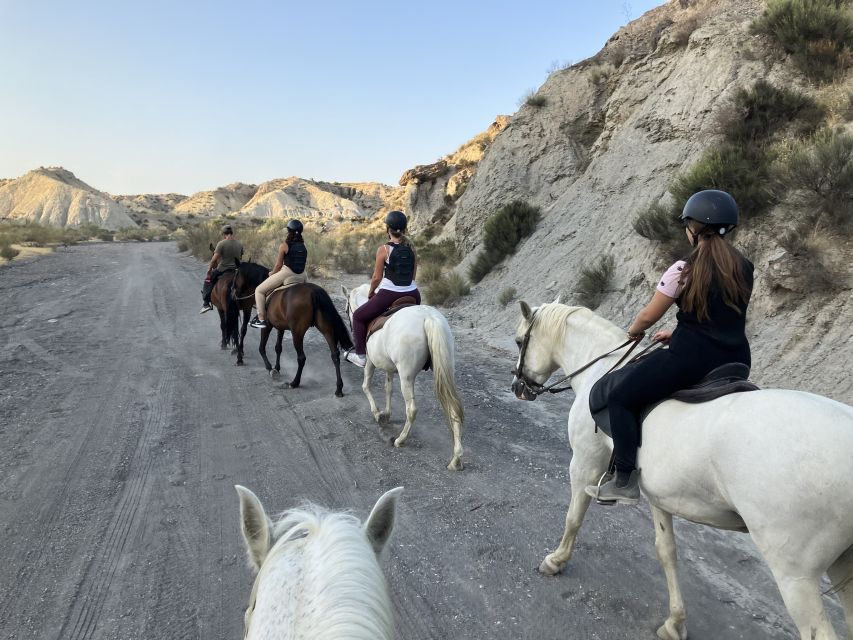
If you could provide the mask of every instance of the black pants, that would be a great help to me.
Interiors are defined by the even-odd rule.
[[[640,440],[640,415],[645,407],[666,398],[676,391],[694,385],[715,368],[729,362],[740,362],[749,363],[749,349],[732,352],[702,349],[698,348],[684,349],[675,352],[671,349],[661,349],[653,352],[632,367],[632,371],[612,390],[608,398],[608,405],[615,455],[615,466],[618,471],[628,473],[636,468],[637,451]]]
[[[208,283],[207,278],[203,284],[202,294],[203,292],[203,301],[205,305],[210,305],[211,301],[211,296],[212,290],[218,279],[222,274],[222,273],[215,269],[209,274],[211,275]]]

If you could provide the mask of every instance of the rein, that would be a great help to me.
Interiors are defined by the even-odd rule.
[[[557,394],[568,390],[572,388],[570,384],[564,387],[557,387],[578,374],[586,370],[598,362],[630,344],[630,347],[622,356],[605,374],[612,372],[622,364],[638,346],[639,341],[630,339],[607,352],[598,356],[581,367],[559,379],[555,382],[547,386],[541,385],[530,379],[523,374],[524,364],[524,359],[536,318],[535,313],[526,331],[521,345],[518,366],[511,371],[524,385],[526,392],[536,397],[545,393]],[[646,347],[625,364],[628,364],[636,360],[658,345],[658,343],[652,343]]]

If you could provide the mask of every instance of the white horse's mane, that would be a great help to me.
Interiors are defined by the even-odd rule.
[[[261,606],[261,594],[267,594],[282,607],[285,602],[296,603],[290,615],[299,621],[300,636],[321,640],[336,638],[368,639],[385,638],[393,623],[383,574],[358,518],[346,512],[331,512],[310,503],[283,513],[272,527],[274,543],[260,568],[258,580],[265,580],[260,588],[256,616]],[[294,565],[298,565],[299,584],[292,584]],[[291,589],[292,598],[282,597],[286,589]]]
[[[541,327],[546,341],[552,344],[563,344],[566,339],[566,333],[569,327],[568,317],[573,316],[573,320],[580,324],[591,326],[593,335],[612,333],[621,335],[623,333],[616,325],[585,307],[573,307],[557,302],[543,304],[535,309],[535,323]]]

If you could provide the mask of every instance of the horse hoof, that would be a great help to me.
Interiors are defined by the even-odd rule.
[[[668,619],[657,631],[656,636],[662,640],[686,640],[687,636],[686,627],[685,623],[678,624]]]
[[[453,459],[447,466],[447,469],[453,471],[460,471],[464,469],[464,466],[461,460],[457,459]]]
[[[231,355],[237,355],[237,348],[236,347],[231,349]]]
[[[556,575],[560,572],[562,568],[557,566],[550,560],[550,556],[546,556],[546,557],[542,562],[539,567],[539,573],[545,575],[551,576]]]
[[[344,397],[344,395],[342,391],[338,390],[336,390],[334,395],[339,398]]]
[[[234,364],[237,366],[244,366],[244,362],[239,360]]]
[[[269,372],[270,378],[276,379],[280,377],[280,372],[273,369],[269,370]]]
[[[400,448],[404,446],[405,441],[398,438],[393,441],[393,446],[396,448]]]

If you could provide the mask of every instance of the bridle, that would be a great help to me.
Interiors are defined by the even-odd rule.
[[[231,294],[232,298],[236,301],[247,300],[245,299],[253,298],[255,294],[253,290],[249,295],[241,296],[236,296],[236,279],[240,272],[239,267],[235,271],[234,278],[233,276],[230,287],[231,287]]]
[[[607,372],[607,374],[619,367],[630,355],[638,345],[640,341],[630,339],[611,350],[595,358],[578,369],[566,375],[550,385],[541,385],[524,375],[524,360],[531,336],[537,317],[535,311],[530,320],[529,325],[525,332],[520,348],[518,365],[511,371],[521,384],[524,395],[532,396],[533,399],[545,393],[557,394],[572,388],[570,384],[564,387],[558,386],[580,373],[586,370],[596,363],[630,344],[630,347],[622,356]],[[653,342],[635,356],[630,362],[634,361],[659,344]]]

